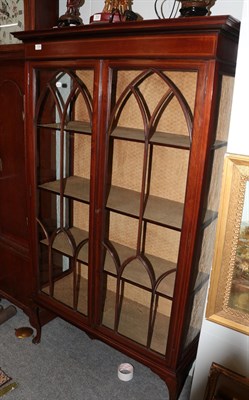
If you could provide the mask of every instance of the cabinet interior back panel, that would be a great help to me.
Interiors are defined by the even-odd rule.
[[[179,90],[185,98],[192,112],[194,111],[196,88],[197,76],[197,72],[179,71],[163,71],[163,72]],[[174,99],[167,108],[167,112],[161,118],[158,126],[158,130],[175,133],[188,135],[184,118],[178,102]],[[139,85],[139,89],[143,95],[152,114],[152,112],[157,104],[158,100],[162,98],[168,88],[167,84],[162,82],[162,78],[155,74],[152,74]],[[120,118],[119,123],[120,126],[144,128],[140,110],[133,96],[128,101]],[[134,71],[119,70],[117,73],[117,90],[116,99],[120,96],[124,90],[142,71],[132,70]]]

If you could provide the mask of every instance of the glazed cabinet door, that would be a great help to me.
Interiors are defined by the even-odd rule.
[[[91,151],[93,139],[92,131],[93,123],[93,99],[94,65],[86,64],[76,70],[63,64],[63,68],[59,66],[46,66],[35,68],[33,74],[36,91],[35,112],[34,116],[36,131],[34,146],[36,148],[35,173],[32,178],[35,184],[36,207],[34,217],[36,221],[36,247],[38,258],[38,288],[41,298],[52,301],[55,307],[61,308],[63,314],[66,310],[80,313],[82,316],[89,317],[88,299],[90,254],[89,245],[92,240],[90,217],[91,202],[90,179],[92,166]]]
[[[107,134],[108,140],[105,179],[103,240],[102,241],[103,254],[101,267],[103,276],[101,296],[101,321],[103,330],[107,328],[120,337],[126,337],[143,347],[165,356],[171,315],[183,218],[184,206],[191,142],[194,109],[196,93],[197,71],[166,68],[164,63],[158,63],[153,66],[153,61],[147,63],[137,63],[132,69],[127,62],[118,67],[110,64],[110,78],[112,91],[109,98],[109,114]]]
[[[227,142],[229,114],[231,102],[226,100],[226,95],[232,92],[233,78],[220,76],[212,99],[204,96],[204,75],[209,83],[213,85],[213,69],[208,72],[204,64],[172,63],[150,62],[119,63],[109,63],[109,82],[108,117],[105,147],[106,154],[103,201],[104,205],[102,238],[101,281],[99,318],[101,329],[121,342],[126,338],[140,353],[149,348],[148,356],[152,354],[166,357],[166,363],[173,363],[172,352],[182,358],[181,347],[185,350],[193,344],[199,333],[203,314],[208,277],[211,266],[217,216],[221,171]],[[220,110],[219,119],[214,114],[206,124],[205,119],[211,101]]]

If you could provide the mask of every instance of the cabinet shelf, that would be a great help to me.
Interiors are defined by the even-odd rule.
[[[73,293],[73,273],[70,273],[63,276],[62,278],[55,280],[54,285],[54,299],[66,305],[71,308],[75,308],[73,306],[74,291]],[[83,314],[83,315],[87,315],[87,307],[88,299],[87,301],[88,289],[88,280],[81,276],[79,286],[82,289],[78,291],[77,296],[77,308],[76,306],[77,311]],[[42,292],[49,296],[49,285],[46,284],[42,289]]]
[[[89,122],[75,121],[70,121],[64,126],[64,130],[69,132],[82,133],[87,134],[91,134],[92,132],[91,126]],[[37,125],[38,127],[43,128],[55,130],[60,130],[61,128],[61,124],[59,123],[51,123],[47,124],[39,124]]]
[[[181,231],[183,215],[184,204],[171,200],[151,195],[148,198],[143,216],[143,220],[155,224],[179,231]],[[108,198],[107,205],[107,209],[118,212],[122,214],[139,218],[140,197],[140,193],[135,191],[115,186],[112,186]],[[206,211],[202,227],[204,228],[214,221],[218,215],[217,211],[207,210]]]
[[[140,268],[137,261],[131,268],[125,269],[123,276],[125,280],[149,290],[151,289],[151,284],[148,275],[144,269]],[[158,257],[145,254],[153,266],[156,279],[166,272],[176,268],[176,264],[167,260],[164,260]],[[65,234],[61,232],[55,238],[52,248],[60,253],[69,257],[74,257],[74,252]],[[175,278],[175,274],[174,272],[161,282],[158,288],[157,293],[168,298],[172,298]],[[117,243],[113,242],[112,243],[119,255],[121,262],[131,256],[135,254],[135,250]],[[75,240],[76,247],[84,240],[88,239],[88,232],[75,227],[73,227],[68,230]],[[105,272],[110,274],[115,277],[117,274],[114,264],[108,252],[107,251],[106,255],[104,268]],[[87,264],[88,260],[88,245],[84,245],[79,252],[77,257],[77,261]],[[46,239],[41,240],[41,244],[48,246],[48,240]]]
[[[149,142],[152,144],[181,149],[190,150],[191,144],[190,139],[188,135],[184,135],[171,133],[166,132],[156,131],[152,136]],[[111,133],[111,137],[118,139],[131,141],[138,142],[144,142],[144,130],[140,129],[131,128],[118,126]],[[213,150],[227,145],[227,141],[218,140],[213,144]]]
[[[178,202],[154,196],[149,196],[147,202],[143,216],[144,220],[180,231],[181,229],[183,212],[183,204]],[[115,186],[112,186],[108,197],[107,208],[120,213],[138,218],[139,217],[140,199],[140,193],[135,191]]]
[[[145,221],[180,231],[181,230],[183,213],[183,204],[179,202],[174,201],[154,196],[149,196],[147,202],[143,216]],[[135,191],[115,186],[112,186],[107,201],[107,209],[126,215],[139,218],[140,198],[140,193]],[[89,204],[90,182],[88,179],[75,176],[71,176],[63,179],[63,196],[72,198]],[[39,188],[60,195],[60,180],[56,180],[39,185]],[[207,209],[203,225],[206,226],[212,222],[217,217],[217,213]]]
[[[156,131],[151,138],[150,141],[151,144],[160,145],[175,148],[190,150],[191,145],[189,137],[190,136]],[[131,141],[138,142],[144,142],[144,132],[142,129],[138,129],[125,127],[116,127],[114,131],[110,134],[113,138]],[[88,134],[92,134],[92,130],[91,126],[89,122],[75,121],[70,121],[64,126],[64,130],[70,132]],[[48,124],[37,124],[37,127],[48,129],[57,130],[61,129],[61,123],[50,123]],[[213,146],[213,150],[227,145],[226,141],[217,140]]]
[[[148,327],[148,317],[149,309],[145,306],[129,299],[125,298],[124,301],[125,305],[130,310],[128,319],[123,317],[122,312],[121,315],[118,332],[122,335],[126,336],[140,344],[146,345],[146,335]],[[168,328],[169,324],[169,317],[158,312],[156,318],[152,339],[151,348],[155,351],[162,354],[165,352]],[[73,308],[73,274],[71,273],[54,282],[54,298],[71,308]],[[115,300],[115,295],[112,291],[107,290],[105,306],[102,320],[102,324],[108,328],[114,330]],[[82,277],[80,285],[82,290],[78,292],[77,311],[87,316],[87,296],[86,298],[88,281]],[[49,287],[45,286],[41,291],[45,294],[49,295]],[[135,310],[140,312],[140,318],[138,319]],[[130,329],[131,325],[134,329]]]
[[[149,196],[144,214],[144,220],[165,226],[167,226],[177,230],[181,229],[183,209],[183,204],[154,196]],[[140,194],[135,191],[115,186],[112,186],[108,198],[107,205],[107,209],[138,218],[139,216],[140,198]],[[64,183],[63,195],[84,202],[89,203],[90,183],[88,179],[75,176],[62,179]],[[39,185],[39,188],[58,194],[60,194],[60,180],[56,180]]]
[[[69,176],[71,177],[64,178],[63,181],[63,194],[65,197],[69,197],[83,202],[89,203],[90,183],[91,182],[87,179],[76,176]],[[48,182],[38,186],[41,190],[42,189],[58,194],[60,194],[60,180],[56,180],[54,181]]]
[[[156,292],[157,293],[168,298],[172,299],[173,295],[174,286],[175,280],[175,274],[172,270],[176,270],[176,264],[172,262],[152,255],[146,254],[146,256],[150,262],[153,267],[155,274],[155,278],[157,279],[165,273],[171,271],[172,271],[160,284]],[[150,290],[151,288],[151,283],[148,275],[146,271],[137,260],[132,262],[131,267],[126,267],[123,272],[122,278],[126,281],[131,283],[136,284],[140,287]],[[132,256],[135,256],[135,250],[128,247],[112,241],[112,244],[117,252],[118,253],[121,264],[127,259]],[[115,277],[117,276],[117,272],[113,261],[108,251],[105,258],[104,269],[105,272],[110,274]]]
[[[123,298],[123,307],[125,307],[126,313],[121,313],[119,322],[118,333],[144,346],[146,346],[148,327],[149,308],[142,304],[127,298]],[[153,332],[151,344],[151,349],[161,354],[165,354],[168,333],[169,327],[170,317],[157,311]],[[102,322],[103,325],[113,330],[114,329],[115,303],[115,293],[109,290],[107,290]]]
[[[74,257],[74,254],[73,249],[68,240],[67,236],[61,232],[56,236],[52,248],[62,254],[70,257]],[[83,241],[87,239],[88,239],[89,235],[88,232],[75,227],[73,227],[69,229],[70,234],[72,235],[75,241],[76,247]],[[81,248],[79,252],[77,257],[77,261],[79,261],[83,263],[88,263],[88,246],[87,244]],[[49,244],[47,239],[43,239],[42,241],[41,239],[41,244],[48,246],[48,244]]]
[[[151,138],[149,142],[153,144],[164,145],[169,147],[173,147],[185,149],[190,149],[190,141],[189,136],[162,132],[155,132]],[[112,131],[111,136],[118,139],[133,141],[138,142],[144,142],[144,130],[140,129],[131,128],[125,127],[117,127]]]

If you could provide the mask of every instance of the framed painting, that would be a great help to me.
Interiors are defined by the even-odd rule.
[[[224,169],[221,199],[218,220],[214,261],[211,276],[210,287],[206,312],[206,319],[249,335],[249,156],[226,155],[224,163]]]
[[[209,374],[208,381],[204,397],[204,400],[248,400],[249,384],[249,379],[226,368],[216,363],[212,363]]]

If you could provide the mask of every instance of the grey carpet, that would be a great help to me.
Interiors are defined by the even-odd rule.
[[[111,400],[168,400],[168,391],[166,385],[159,377],[146,367],[97,340],[92,340],[80,330],[59,318],[52,321],[43,327],[41,344],[36,345],[32,344],[32,338],[18,339],[15,335],[15,329],[24,326],[29,326],[28,319],[22,311],[18,310],[17,314],[0,326],[0,367],[18,383],[18,387],[4,396],[4,400]],[[123,362],[130,362],[134,367],[134,378],[129,382],[123,382],[118,379],[117,374],[118,365]],[[191,381],[187,380],[180,399],[185,400],[189,399]],[[3,299],[2,304],[5,308],[10,304]]]

